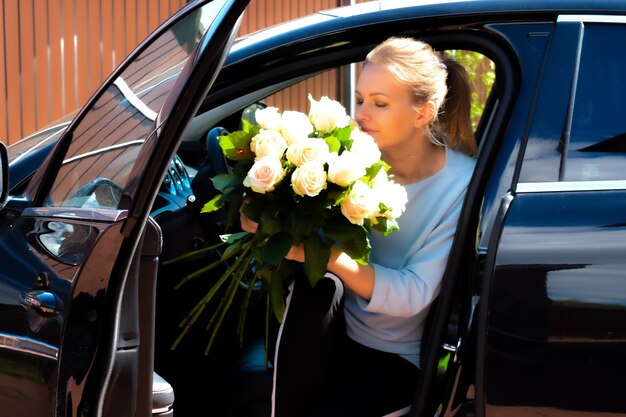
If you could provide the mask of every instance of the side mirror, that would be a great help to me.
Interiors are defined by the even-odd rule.
[[[0,142],[0,208],[2,208],[7,199],[8,189],[8,171],[9,167],[8,160],[7,149],[3,142]]]

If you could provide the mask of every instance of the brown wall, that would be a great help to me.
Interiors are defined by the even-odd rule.
[[[81,107],[101,83],[133,48],[161,23],[188,2],[182,0],[0,0],[0,141],[12,143],[54,122],[64,115]],[[252,0],[241,27],[242,33],[248,33],[268,25],[337,6],[350,0]],[[321,82],[326,88],[338,78],[330,74],[326,79],[312,81],[305,92],[291,94],[295,97],[306,97],[306,92],[316,92]],[[291,107],[296,104],[287,97],[275,104],[284,108]]]

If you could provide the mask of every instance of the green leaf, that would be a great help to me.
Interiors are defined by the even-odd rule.
[[[349,125],[338,130],[337,135],[337,137],[342,144],[350,139],[352,129]]]
[[[240,241],[236,241],[232,243],[225,249],[225,250],[221,258],[222,260],[226,260],[241,253],[242,246],[242,242]]]
[[[204,205],[201,210],[201,213],[208,213],[213,212],[218,210],[222,207],[224,206],[224,202],[222,200],[222,194],[218,194],[215,196]]]
[[[277,269],[272,275],[269,284],[268,291],[271,305],[274,315],[279,322],[281,322],[284,314],[285,308],[285,288],[284,283],[280,273]]]
[[[394,231],[395,231],[400,229],[398,224],[396,220],[386,218],[381,216],[377,218],[377,223],[371,223],[371,228],[382,232],[385,237]]]
[[[384,165],[380,161],[375,163],[366,169],[366,175],[367,179],[366,182],[376,177],[376,176],[381,169],[384,169]]]
[[[226,243],[232,243],[236,242],[252,235],[248,232],[237,232],[239,233],[225,234],[219,236],[220,240],[221,240]]]
[[[239,176],[228,174],[219,174],[211,178],[212,183],[217,190],[224,192],[229,188],[234,187],[242,183],[244,179]]]
[[[266,205],[261,212],[261,216],[259,220],[259,224],[262,229],[262,232],[268,235],[273,235],[281,231],[281,225],[279,220],[277,216],[277,208],[272,205]]]
[[[228,197],[229,205],[227,210],[226,221],[226,227],[229,228],[235,224],[239,225],[240,215],[239,209],[241,206],[243,199],[243,193],[240,189],[240,191],[235,193],[228,193]]]
[[[251,250],[254,258],[257,259],[262,260],[262,253],[264,249],[264,248],[258,245],[255,240],[255,244],[251,245]],[[263,269],[269,269],[269,265],[266,265],[262,263],[261,264],[263,267]],[[258,272],[258,268],[257,266],[257,270]]]
[[[304,271],[311,285],[315,286],[325,273],[330,256],[330,249],[322,240],[318,234],[314,234],[305,240],[304,245],[305,256]]]
[[[392,232],[395,231],[399,230],[400,228],[396,220],[386,219],[385,220],[386,228],[383,232],[384,236],[386,236]]]
[[[302,210],[294,210],[286,213],[288,220],[288,229],[291,233],[295,244],[302,243],[305,238],[313,233],[316,233],[316,229],[318,226],[315,221],[320,219],[318,218],[314,219],[311,215],[305,215]]]
[[[371,248],[368,236],[364,228],[359,228],[358,231],[352,239],[345,241],[341,241],[340,244],[345,253],[349,255],[353,259],[358,262],[362,264],[367,264],[369,260],[369,255]]]
[[[244,118],[241,120],[242,124],[242,131],[247,132],[253,137],[257,134],[258,134],[261,128],[259,125],[253,124],[249,121]]]
[[[329,136],[324,138],[329,148],[330,152],[339,152],[341,148],[341,143],[337,137],[333,136]]]
[[[362,229],[360,226],[352,224],[346,219],[342,215],[342,218],[329,220],[325,225],[323,229],[323,232],[325,236],[336,241],[341,242],[347,241],[354,238],[359,234],[359,230]]]
[[[258,223],[260,220],[263,210],[264,206],[263,202],[261,198],[250,198],[246,205],[241,206],[241,211],[249,218],[254,221]]]
[[[254,135],[252,132],[247,132],[239,130],[231,133],[227,135],[219,136],[218,140],[223,153],[227,158],[235,161],[242,160],[249,160],[255,158],[250,148],[250,144],[251,140]]]
[[[291,248],[292,242],[291,234],[284,232],[280,232],[269,237],[264,246],[261,253],[262,261],[270,265],[276,266],[280,264]]]

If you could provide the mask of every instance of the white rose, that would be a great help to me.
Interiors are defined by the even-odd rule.
[[[279,112],[278,108],[272,107],[266,107],[268,108],[260,109],[256,110],[255,115],[255,119],[257,124],[263,128],[273,130],[279,131],[281,126],[281,116]]]
[[[368,185],[361,181],[357,181],[341,203],[341,213],[353,224],[362,225],[365,219],[375,216],[378,210],[378,200]]]
[[[314,100],[310,94],[309,95],[310,107],[309,118],[315,129],[321,132],[330,132],[336,128],[342,128],[350,124],[350,117],[346,114],[346,110],[340,103],[325,96],[324,96],[318,101]]]
[[[303,196],[308,196],[313,197],[318,195],[322,190],[326,188],[326,173],[322,164],[315,162],[306,162],[294,170],[291,177],[291,182],[292,188],[296,194]]]
[[[355,154],[349,151],[345,151],[339,155],[336,160],[329,164],[328,175],[328,180],[331,182],[344,187],[349,185],[366,174],[365,167],[359,157]]]
[[[259,133],[253,137],[250,144],[250,148],[256,155],[255,159],[259,159],[267,156],[271,156],[278,159],[281,159],[287,147],[287,143],[281,134],[277,131],[265,129],[261,129]]]
[[[257,159],[248,172],[246,177],[243,182],[244,186],[250,187],[254,191],[262,194],[273,191],[276,184],[284,177],[284,171],[280,160],[270,156]]]
[[[329,158],[329,147],[325,140],[320,138],[308,138],[306,139],[292,144],[288,147],[286,156],[289,162],[298,167],[307,162],[316,162],[320,164],[323,164],[327,162]]]
[[[384,170],[380,170],[371,183],[371,187],[373,192],[377,197],[379,201],[383,203],[388,209],[385,213],[376,213],[376,216],[381,215],[389,219],[397,219],[405,210],[408,199],[406,189],[401,185],[390,179]]]
[[[338,158],[339,156],[338,152],[330,152],[327,157],[327,161],[326,161],[329,165],[334,163]]]
[[[313,127],[307,115],[301,112],[295,111],[283,111],[280,130],[289,145],[308,138],[309,134],[313,133]]]
[[[350,137],[353,141],[350,151],[358,155],[362,159],[365,166],[370,166],[379,161],[381,157],[381,153],[378,146],[373,138],[368,134],[358,129],[352,131]]]
[[[385,205],[390,209],[384,213],[384,216],[391,219],[398,219],[405,210],[408,202],[408,198],[406,190],[403,186],[395,182],[390,181],[386,196],[387,196],[384,200]]]

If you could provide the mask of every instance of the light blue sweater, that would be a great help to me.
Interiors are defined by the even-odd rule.
[[[419,367],[421,341],[425,320],[431,303],[438,294],[466,190],[475,165],[474,159],[455,151],[446,149],[446,164],[442,170],[427,179],[407,185],[408,203],[405,211],[398,220],[400,229],[385,237],[375,230],[370,237],[372,247],[370,260],[375,272],[374,294],[369,302],[346,289],[345,310],[348,337],[366,346],[379,350],[398,354]]]

